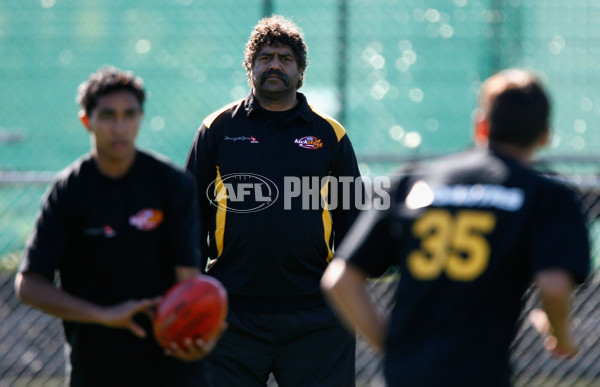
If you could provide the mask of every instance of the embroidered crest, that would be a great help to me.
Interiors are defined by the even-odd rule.
[[[300,145],[298,146],[307,149],[318,149],[323,147],[324,146],[322,140],[319,139],[313,136],[306,136],[300,139],[296,139],[295,138],[294,143]]]
[[[137,213],[129,218],[129,224],[135,227],[140,230],[145,231],[150,231],[155,229],[162,223],[164,216],[162,211],[155,209],[148,208],[141,210]]]

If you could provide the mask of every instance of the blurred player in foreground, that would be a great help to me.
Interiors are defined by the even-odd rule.
[[[46,195],[33,235],[28,242],[15,284],[17,295],[24,302],[63,320],[67,345],[70,352],[70,386],[208,386],[203,363],[194,362],[207,354],[215,343],[189,342],[187,348],[171,347],[169,355],[155,343],[151,328],[151,312],[161,295],[177,281],[199,275],[198,220],[197,193],[191,177],[161,157],[137,149],[134,142],[142,119],[145,94],[141,80],[130,73],[108,66],[93,74],[79,88],[77,100],[81,106],[80,119],[91,136],[91,153],[80,158],[58,174]]]
[[[547,347],[555,355],[572,356],[577,352],[576,344],[569,329],[570,300],[574,284],[583,282],[588,275],[590,255],[588,235],[580,204],[569,189],[536,173],[529,165],[535,151],[547,143],[549,136],[549,101],[540,84],[531,73],[510,68],[493,76],[483,84],[475,133],[477,148],[407,171],[391,186],[392,207],[385,211],[370,210],[360,216],[322,278],[322,287],[344,321],[357,330],[376,348],[385,353],[384,374],[389,386],[510,386],[509,346],[513,338],[524,292],[533,280],[539,289],[542,308],[547,314],[552,334]],[[366,278],[380,276],[393,265],[399,268],[401,278],[395,296],[395,306],[388,317],[377,312],[365,289]]]

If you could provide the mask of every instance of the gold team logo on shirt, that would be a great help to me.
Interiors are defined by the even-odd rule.
[[[296,139],[295,138],[294,143],[300,145],[298,146],[307,149],[318,149],[323,147],[324,146],[322,140],[319,139],[313,136],[306,136],[300,139]]]
[[[150,208],[146,208],[141,210],[129,218],[129,224],[135,227],[140,230],[145,231],[150,231],[155,229],[162,223],[164,216],[162,211],[160,210]]]

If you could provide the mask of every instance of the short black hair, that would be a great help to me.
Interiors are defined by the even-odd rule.
[[[295,54],[301,76],[298,82],[297,88],[299,89],[302,85],[304,72],[308,63],[307,55],[308,51],[308,47],[305,42],[302,31],[290,20],[279,15],[274,15],[260,20],[252,32],[249,40],[246,45],[245,54],[243,65],[248,75],[249,80],[251,80],[251,73],[254,62],[258,54],[265,44],[270,45],[276,45],[278,44],[290,46]]]
[[[498,142],[509,143],[524,148],[533,144],[549,128],[550,101],[538,78],[532,73],[524,70],[514,69],[509,69],[500,72],[490,78],[484,83],[481,96],[481,106],[489,124],[489,142]]]
[[[97,103],[98,97],[114,92],[124,90],[129,91],[135,95],[142,109],[145,98],[145,92],[142,79],[136,76],[130,71],[125,71],[112,66],[104,66],[92,74],[86,81],[79,85],[76,98],[76,102],[84,109],[86,115],[90,116]]]

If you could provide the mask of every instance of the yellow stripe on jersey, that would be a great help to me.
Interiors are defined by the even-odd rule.
[[[227,205],[227,193],[226,188],[223,184],[218,165],[217,167],[217,176],[215,182],[215,188],[217,192],[216,198],[218,207],[217,206],[216,221],[215,236],[215,240],[217,251],[217,258],[220,257],[223,251],[224,239],[225,226]]]
[[[240,103],[241,100],[237,100],[239,101],[233,102],[212,113],[204,119],[203,124],[207,129],[210,129],[210,127],[214,121],[218,116],[232,107]]]
[[[316,114],[328,121],[328,122],[333,128],[336,134],[338,142],[346,135],[346,131],[344,127],[336,120],[332,117],[326,114],[316,110],[311,106],[310,105],[311,110]]]
[[[330,240],[332,229],[332,220],[330,211],[329,211],[327,199],[328,193],[328,187],[329,177],[324,185],[321,189],[320,193],[323,199],[323,207],[322,216],[324,232],[324,236],[325,242],[328,248],[327,263],[333,258],[333,252],[330,245]]]

